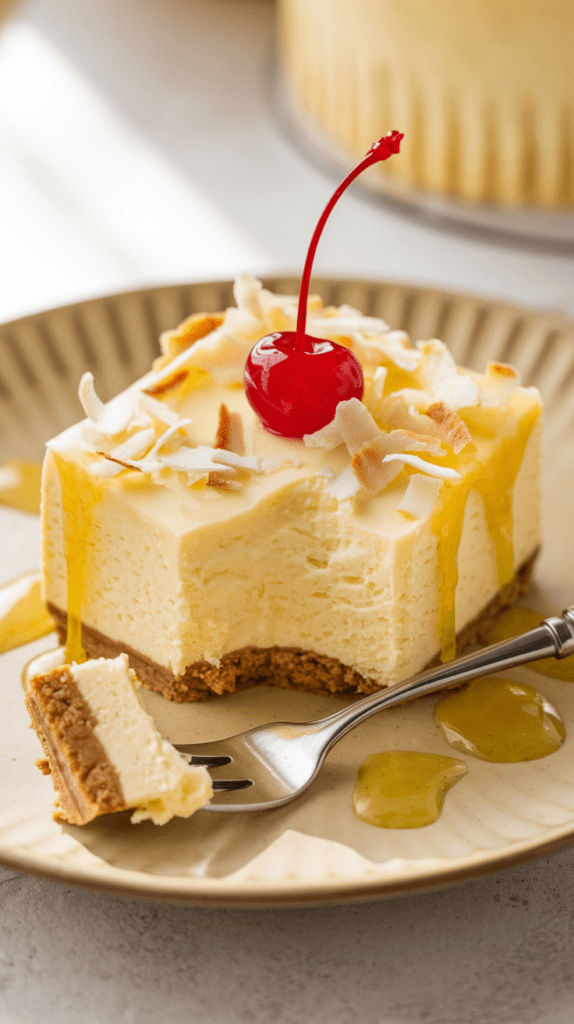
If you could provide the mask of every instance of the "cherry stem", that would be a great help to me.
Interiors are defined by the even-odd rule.
[[[313,262],[320,238],[326,222],[335,205],[348,186],[367,168],[377,162],[387,160],[393,153],[398,153],[403,134],[395,131],[390,133],[374,144],[366,155],[338,187],[326,206],[316,226],[308,251],[302,277],[299,299],[295,344],[295,350],[303,351],[305,347],[305,333],[308,297]]]

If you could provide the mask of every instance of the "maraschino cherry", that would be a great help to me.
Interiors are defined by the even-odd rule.
[[[352,181],[366,168],[399,152],[403,133],[392,131],[374,144],[366,155],[338,187],[322,213],[309,246],[301,283],[296,331],[273,333],[258,341],[251,351],[246,363],[244,377],[246,397],[268,431],[284,437],[300,437],[320,429],[332,420],[339,402],[354,397],[361,399],[363,392],[363,377],[361,365],[349,349],[330,340],[315,338],[305,333],[308,295],[312,266],[317,246],[325,224],[335,204]]]

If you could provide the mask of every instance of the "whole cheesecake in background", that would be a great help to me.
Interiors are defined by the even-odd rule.
[[[294,105],[352,161],[384,125],[400,124],[406,136],[401,159],[374,170],[396,184],[473,202],[552,209],[574,205],[574,78],[571,67],[574,44],[574,6],[562,0],[501,0],[467,4],[454,0],[285,0],[281,0],[279,30],[284,81]]]
[[[248,403],[242,386],[244,363],[253,344],[271,331],[293,330],[298,298],[273,294],[245,276],[235,283],[236,306],[222,313],[195,316],[162,337],[163,354],[150,373],[106,405],[99,401],[90,374],[81,379],[80,393],[87,419],[50,441],[44,469],[42,518],[44,595],[67,643],[66,662],[126,652],[142,684],[176,701],[196,700],[262,683],[326,693],[367,693],[411,675],[438,657],[448,658],[475,636],[477,624],[504,603],[511,603],[526,582],[540,541],[541,405],[536,389],[521,387],[512,368],[491,362],[483,375],[458,368],[440,340],[411,344],[405,334],[350,307],[324,307],[316,296],[308,302],[307,333],[348,345],[363,367],[365,398],[340,402],[332,423],[301,440],[267,433]]]

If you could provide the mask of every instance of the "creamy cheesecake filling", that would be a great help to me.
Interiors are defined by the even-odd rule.
[[[432,517],[411,522],[396,510],[408,486],[407,474],[376,498],[362,493],[355,502],[336,506],[315,466],[327,457],[313,454],[311,466],[285,469],[247,484],[240,495],[204,488],[192,492],[174,482],[166,488],[132,475],[108,482],[95,481],[81,466],[48,454],[45,486],[54,494],[44,513],[51,516],[45,547],[50,602],[60,608],[72,607],[72,623],[81,620],[113,639],[121,640],[178,676],[196,660],[218,661],[225,654],[244,647],[298,647],[336,658],[365,677],[386,685],[422,666],[441,648],[445,657],[451,654],[454,635],[487,604],[539,543],[538,493],[540,438],[537,403],[526,400],[514,415],[515,430],[506,442],[478,441],[480,461],[487,471],[487,483],[480,481],[476,454],[459,484],[443,486],[444,496]],[[79,517],[61,516],[57,492],[62,483],[68,509],[79,499],[91,507],[95,525],[88,531]],[[263,441],[265,448],[282,447],[282,442],[254,431],[255,443]],[[82,652],[72,645],[79,633],[68,632],[68,658],[79,660]],[[223,396],[249,419],[240,394]],[[213,404],[218,407],[222,392],[214,387]],[[66,566],[65,537],[73,560]],[[58,459],[57,474],[49,464]],[[68,590],[69,574],[75,585]]]
[[[83,823],[102,813],[131,808],[133,823],[149,819],[162,825],[175,816],[188,817],[209,801],[212,793],[211,779],[206,769],[189,766],[174,747],[161,737],[151,717],[142,707],[137,692],[138,681],[123,654],[112,660],[102,658],[64,666],[31,680],[28,687],[27,705],[53,770],[65,819],[74,823]]]
[[[382,352],[363,347],[367,377],[366,403],[372,405],[404,388],[435,389],[434,398],[453,393],[471,444],[457,454],[447,447],[442,458],[427,456],[425,464],[452,467],[460,478],[442,483],[433,509],[416,520],[400,512],[413,472],[407,465],[390,486],[374,496],[361,489],[353,498],[338,500],[332,484],[349,470],[350,455],[343,445],[330,451],[266,433],[248,404],[240,385],[240,363],[227,362],[209,336],[208,364],[220,383],[202,366],[182,377],[190,361],[201,362],[201,353],[181,351],[175,359],[128,391],[126,401],[142,387],[162,399],[174,433],[182,422],[186,441],[199,454],[214,445],[222,403],[242,419],[246,458],[275,461],[272,471],[223,470],[223,482],[233,478],[233,487],[209,486],[210,476],[194,479],[168,468],[138,473],[135,463],[119,463],[117,454],[139,442],[120,432],[111,451],[112,465],[77,444],[82,428],[47,453],[44,475],[43,527],[46,598],[58,611],[68,610],[67,658],[83,659],[78,622],[111,641],[132,649],[179,680],[190,666],[203,662],[217,669],[223,659],[245,649],[269,648],[297,649],[335,660],[381,687],[420,669],[440,652],[445,660],[453,656],[455,636],[507,586],[539,546],[541,407],[535,390],[518,388],[512,378],[503,401],[493,391],[492,379],[445,367],[433,377],[431,362],[443,358],[438,343],[426,343],[425,358],[390,331],[385,366],[373,367]],[[92,423],[114,414],[114,408],[95,406]],[[114,478],[95,474],[111,466]]]

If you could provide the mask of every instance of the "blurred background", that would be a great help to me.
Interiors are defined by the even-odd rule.
[[[558,55],[539,66],[541,30],[537,22],[528,38],[514,29],[512,2],[475,6],[486,14],[481,36],[477,16],[453,19],[454,0],[439,4],[333,0],[121,0],[20,0],[0,30],[0,321],[85,297],[158,283],[233,277],[238,271],[299,273],[315,222],[341,173],[390,127],[406,131],[405,152],[386,166],[387,175],[347,194],[329,223],[316,256],[316,273],[410,281],[505,298],[574,315],[574,228],[572,200],[571,112],[561,94],[553,105],[546,94],[560,92]],[[528,3],[563,41],[573,18],[570,3]],[[524,80],[544,86],[543,118],[534,132],[535,101],[524,94]],[[508,57],[511,40],[523,48],[515,60]],[[430,32],[441,16],[442,32]],[[548,62],[557,69],[549,83]]]

